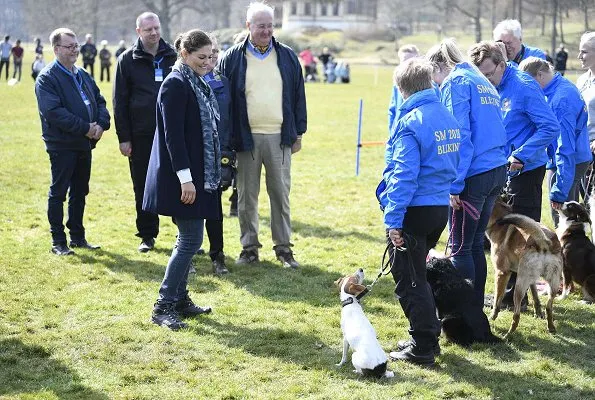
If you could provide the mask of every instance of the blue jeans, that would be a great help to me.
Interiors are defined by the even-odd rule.
[[[452,252],[459,252],[453,258],[453,264],[460,271],[464,278],[469,279],[473,282],[478,304],[483,304],[485,285],[487,273],[487,265],[484,250],[485,231],[494,206],[495,201],[506,181],[506,166],[500,166],[484,173],[469,177],[465,181],[465,188],[459,197],[473,205],[478,211],[481,217],[476,221],[469,215],[465,214],[465,228],[463,233],[463,210],[456,210],[454,217],[454,230],[452,224],[452,208],[450,208],[449,228],[452,236]]]
[[[85,198],[89,191],[89,183],[92,157],[90,150],[83,151],[59,150],[57,151],[48,151],[50,160],[52,180],[48,196],[48,217],[52,239],[54,245],[67,243],[63,222],[64,214],[63,204],[68,192],[68,220],[66,225],[69,229],[71,240],[79,242],[85,239],[85,230],[83,224],[83,217],[85,206]]]
[[[187,294],[187,282],[190,265],[192,258],[196,252],[202,245],[204,224],[204,219],[188,219],[176,217],[175,221],[178,229],[178,237],[176,245],[173,250],[165,271],[165,275],[160,288],[158,302],[161,304],[171,304],[185,298]]]

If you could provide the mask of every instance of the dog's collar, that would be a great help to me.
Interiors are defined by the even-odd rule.
[[[366,287],[362,292],[355,297],[350,297],[345,300],[341,301],[341,306],[344,307],[348,305],[352,304],[356,301],[359,303],[362,297],[364,297],[369,291],[370,290]]]

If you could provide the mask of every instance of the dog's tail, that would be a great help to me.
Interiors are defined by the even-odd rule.
[[[552,244],[551,240],[546,236],[540,224],[529,217],[520,214],[516,214],[509,214],[501,218],[498,222],[498,224],[503,225],[510,224],[516,226],[523,237],[527,241],[531,238],[533,239],[538,249],[542,251],[548,250]]]

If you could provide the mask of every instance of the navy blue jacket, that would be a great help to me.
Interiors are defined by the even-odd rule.
[[[556,169],[556,181],[550,191],[550,200],[561,203],[567,201],[569,192],[574,180],[576,164],[592,161],[592,155],[590,150],[587,126],[587,112],[585,103],[576,86],[557,72],[544,90],[547,100],[558,120],[561,128],[560,135],[548,148],[548,154],[551,158],[547,168]]]
[[[307,129],[307,116],[306,101],[302,68],[297,57],[291,48],[279,42],[273,37],[272,42],[277,55],[278,66],[283,83],[282,103],[283,121],[281,128],[281,146],[291,146],[296,140],[298,135],[305,133]],[[231,141],[233,149],[239,151],[251,151],[254,146],[251,129],[249,123],[246,101],[245,86],[247,62],[246,57],[248,38],[243,42],[235,45],[226,51],[219,63],[218,70],[229,79],[232,99],[232,106]]]
[[[526,172],[545,165],[547,161],[546,147],[552,143],[558,136],[560,132],[559,124],[551,109],[546,102],[544,93],[537,82],[528,74],[520,70],[511,63],[508,63],[504,72],[502,80],[497,88],[501,98],[501,107],[503,114],[503,120],[507,135],[507,157],[513,156],[524,164],[522,172]]]
[[[416,206],[447,206],[449,202],[449,189],[456,176],[456,171],[459,158],[460,136],[459,124],[446,107],[441,103],[433,88],[415,93],[404,101],[400,109],[402,117],[393,126],[393,130],[386,146],[387,165],[383,173],[383,180],[377,189],[377,195],[384,212],[385,228],[402,228],[407,207]]]
[[[217,71],[212,71],[204,77],[214,93],[219,107],[220,117],[218,128],[218,132],[221,150],[226,151],[231,151],[230,136],[230,127],[232,111],[231,106],[230,84],[228,79]]]
[[[59,150],[90,150],[95,147],[97,141],[85,137],[89,130],[89,123],[96,122],[106,131],[110,128],[110,116],[106,107],[106,103],[94,81],[85,70],[76,68],[77,76],[90,103],[91,115],[90,115],[72,75],[61,69],[58,61],[54,60],[39,73],[35,83],[35,89],[41,121],[42,131],[42,137],[48,151]]]
[[[198,103],[190,85],[178,71],[172,71],[164,81],[160,88],[157,100],[157,127],[154,138],[146,179],[143,206],[143,210],[157,214],[183,218],[200,218],[222,220],[221,197],[219,190],[209,194],[204,189],[204,166],[202,128]],[[176,172],[188,168],[190,170],[196,190],[196,198],[193,204],[187,206],[181,202],[181,185]]]
[[[463,62],[456,65],[443,82],[441,88],[441,101],[451,112],[460,124],[461,130],[461,136],[460,159],[457,172],[457,179],[451,184],[450,193],[458,195],[465,189],[465,178],[480,174],[506,164],[507,160],[505,151],[506,141],[506,132],[502,120],[502,113],[500,107],[500,97],[494,86],[474,67],[467,62]]]

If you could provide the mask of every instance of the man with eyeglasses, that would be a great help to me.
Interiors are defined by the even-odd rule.
[[[177,58],[175,50],[161,38],[159,17],[152,12],[144,12],[136,19],[136,31],[139,37],[133,45],[118,57],[115,77],[113,97],[113,107],[120,151],[122,155],[128,157],[130,173],[132,180],[136,206],[136,220],[137,236],[142,239],[137,251],[147,252],[153,249],[159,232],[159,219],[157,215],[142,210],[145,183],[156,124],[156,100],[162,82],[169,73]]]
[[[110,129],[110,116],[106,107],[106,103],[94,81],[84,69],[79,69],[74,65],[79,55],[79,47],[75,33],[68,28],[59,28],[51,33],[50,39],[56,59],[41,70],[35,82],[35,89],[41,121],[42,135],[50,160],[52,179],[48,197],[48,217],[52,238],[52,253],[61,256],[74,254],[70,247],[94,250],[100,247],[89,244],[86,239],[83,217],[85,206],[85,198],[88,193],[92,159],[91,151],[102,137],[104,131]],[[67,193],[69,197],[68,204],[68,219],[65,226],[69,228],[71,243],[68,247],[63,222],[64,213],[63,206]]]
[[[291,183],[291,167],[292,155],[301,149],[302,135],[306,132],[307,124],[306,100],[301,65],[292,49],[273,38],[273,8],[261,2],[252,2],[248,8],[246,25],[249,31],[248,38],[227,50],[219,64],[219,70],[229,79],[232,99],[231,142],[237,152],[237,164],[238,214],[240,224],[242,251],[235,264],[244,265],[259,262],[258,249],[262,247],[258,237],[259,225],[258,200],[262,165],[265,167],[266,182],[271,208],[271,230],[276,257],[285,267],[296,268],[300,265],[294,258],[290,243],[291,229],[289,195]]]
[[[546,60],[546,55],[541,49],[528,46],[523,43],[522,38],[522,30],[520,22],[518,20],[508,19],[498,23],[493,32],[493,37],[495,41],[502,42],[505,46],[508,60],[518,66],[520,62],[531,56]]]
[[[546,149],[560,133],[559,123],[546,101],[544,93],[536,81],[529,75],[519,70],[513,62],[506,63],[502,49],[497,42],[483,41],[471,47],[468,54],[470,59],[495,87],[500,95],[500,105],[503,115],[503,121],[507,136],[506,150],[509,164],[510,181],[508,186],[513,212],[528,216],[538,222],[541,218],[542,186],[548,159]],[[505,307],[512,304],[515,279],[511,277],[503,303]],[[526,308],[526,295],[523,301]]]

